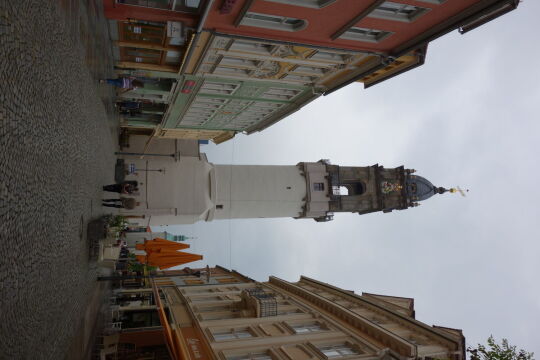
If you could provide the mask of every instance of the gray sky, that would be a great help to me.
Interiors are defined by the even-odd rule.
[[[351,290],[415,298],[418,319],[427,323],[463,329],[469,345],[484,341],[491,334],[540,355],[540,241],[537,230],[540,198],[538,147],[540,128],[537,109],[540,98],[539,71],[535,62],[540,56],[538,45],[540,1],[529,0],[522,3],[519,9],[465,35],[454,32],[430,44],[426,65],[366,90],[359,84],[353,84],[329,96],[321,98],[295,114],[259,134],[238,137],[224,144],[202,146],[211,162],[222,164],[293,164],[327,158],[337,165],[366,166],[376,163],[389,167],[403,165],[414,169],[438,186],[471,188],[468,197],[447,194],[425,201],[420,207],[388,214],[377,213],[368,215],[337,214],[331,223],[317,223],[312,220],[268,219],[220,221],[167,228],[170,232],[199,237],[191,243],[193,252],[203,254],[205,259],[189,266],[218,264],[235,269],[261,282],[271,274],[293,282],[305,275]]]

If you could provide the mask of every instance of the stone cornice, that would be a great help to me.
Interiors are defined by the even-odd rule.
[[[416,346],[369,320],[360,315],[353,312],[324,298],[298,286],[275,277],[270,277],[269,282],[296,295],[301,297],[333,314],[340,319],[344,321],[361,332],[373,338],[402,356],[413,357],[417,357],[417,350]]]

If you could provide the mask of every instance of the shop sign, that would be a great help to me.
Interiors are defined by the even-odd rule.
[[[187,94],[191,93],[194,88],[196,84],[196,82],[192,80],[188,80],[184,82],[183,87],[181,91],[181,93]]]
[[[202,336],[195,328],[191,327],[187,328],[180,328],[181,333],[187,345],[189,354],[192,359],[199,360],[207,360],[212,358],[207,354],[207,350],[205,346],[203,341]]]
[[[183,23],[179,22],[168,21],[167,24],[167,36],[173,38],[182,38],[182,24]]]

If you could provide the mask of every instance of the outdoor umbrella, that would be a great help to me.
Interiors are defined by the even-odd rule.
[[[162,270],[168,268],[203,259],[202,255],[194,254],[178,251],[166,249],[161,249],[158,251],[152,251],[148,256],[144,256],[138,255],[137,260],[142,263],[145,263],[150,266],[155,266]]]
[[[150,252],[157,251],[160,249],[167,249],[178,250],[185,249],[191,247],[187,244],[185,244],[167,240],[162,238],[156,238],[149,241],[145,241],[144,244],[136,244],[136,250],[144,250],[148,255]]]

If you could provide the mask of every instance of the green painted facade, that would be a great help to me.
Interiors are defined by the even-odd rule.
[[[155,127],[160,124],[163,129],[193,129],[244,132],[249,133],[262,130],[294,112],[317,97],[309,86],[293,85],[269,81],[240,80],[218,77],[208,77],[188,75],[179,76],[174,74],[177,79],[160,77],[158,72],[144,72],[147,77],[155,81],[145,81],[145,86],[122,95],[125,100],[150,101],[154,104],[144,104],[138,115],[124,117],[128,126],[139,127]],[[121,75],[142,75],[138,71],[122,71]],[[189,92],[181,92],[189,84]]]
[[[215,77],[205,77],[185,75],[178,80],[178,85],[162,124],[163,129],[183,129],[226,130],[230,131],[249,132],[257,131],[277,121],[298,109],[306,103],[317,97],[312,91],[310,87],[263,81],[237,80]],[[183,93],[182,89],[191,81],[195,83],[189,93]]]

